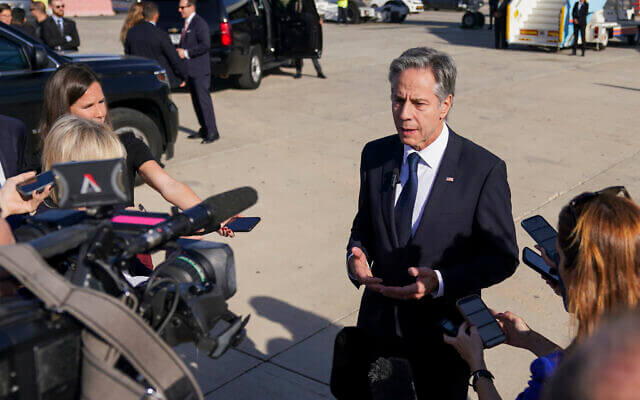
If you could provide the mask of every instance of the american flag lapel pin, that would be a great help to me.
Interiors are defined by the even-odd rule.
[[[446,177],[445,181],[448,182],[454,182],[454,178],[452,177]]]

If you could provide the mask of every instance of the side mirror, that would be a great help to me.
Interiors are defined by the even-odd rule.
[[[40,46],[35,46],[34,49],[32,59],[32,65],[34,70],[38,70],[46,68],[49,64],[48,54],[44,48]]]

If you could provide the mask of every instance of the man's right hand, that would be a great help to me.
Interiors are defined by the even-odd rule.
[[[357,247],[352,247],[351,252],[352,256],[350,257],[348,266],[351,274],[360,284],[364,284],[367,288],[378,291],[381,289],[382,279],[374,277],[373,276],[365,255],[361,249]]]

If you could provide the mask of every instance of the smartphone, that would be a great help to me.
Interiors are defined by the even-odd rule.
[[[534,240],[537,244],[543,248],[551,260],[553,260],[557,265],[559,262],[559,256],[556,250],[557,231],[540,215],[536,215],[522,221],[521,225],[524,229]]]
[[[524,246],[522,254],[522,260],[525,264],[533,269],[544,277],[554,282],[555,283],[559,283],[559,277],[556,268],[550,267],[544,260],[541,256],[531,249]]]
[[[249,232],[261,221],[261,217],[239,217],[225,225],[230,229],[235,232]]]
[[[485,304],[478,295],[472,295],[458,300],[456,304],[458,309],[465,319],[470,324],[476,326],[485,348],[490,348],[502,343],[506,340],[506,336],[502,329]]]
[[[54,176],[52,171],[46,171],[28,180],[17,185],[16,188],[19,193],[25,196],[32,196],[34,192],[41,192],[48,185],[53,184],[54,180]]]
[[[459,324],[456,324],[451,320],[447,318],[444,318],[440,320],[440,326],[445,334],[455,337],[457,336],[459,327]]]

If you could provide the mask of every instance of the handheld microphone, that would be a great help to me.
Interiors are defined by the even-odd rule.
[[[257,192],[252,187],[242,187],[212,196],[197,205],[169,218],[165,221],[154,226],[144,233],[133,239],[119,259],[124,260],[131,258],[137,254],[142,253],[178,237],[190,235],[204,228],[206,233],[218,230],[222,222],[234,216],[255,204],[258,198]]]
[[[386,399],[403,400],[417,400],[417,395],[415,389],[410,365],[406,359],[392,357],[388,358],[379,357],[371,366],[368,375],[371,392],[373,400],[382,400]]]

